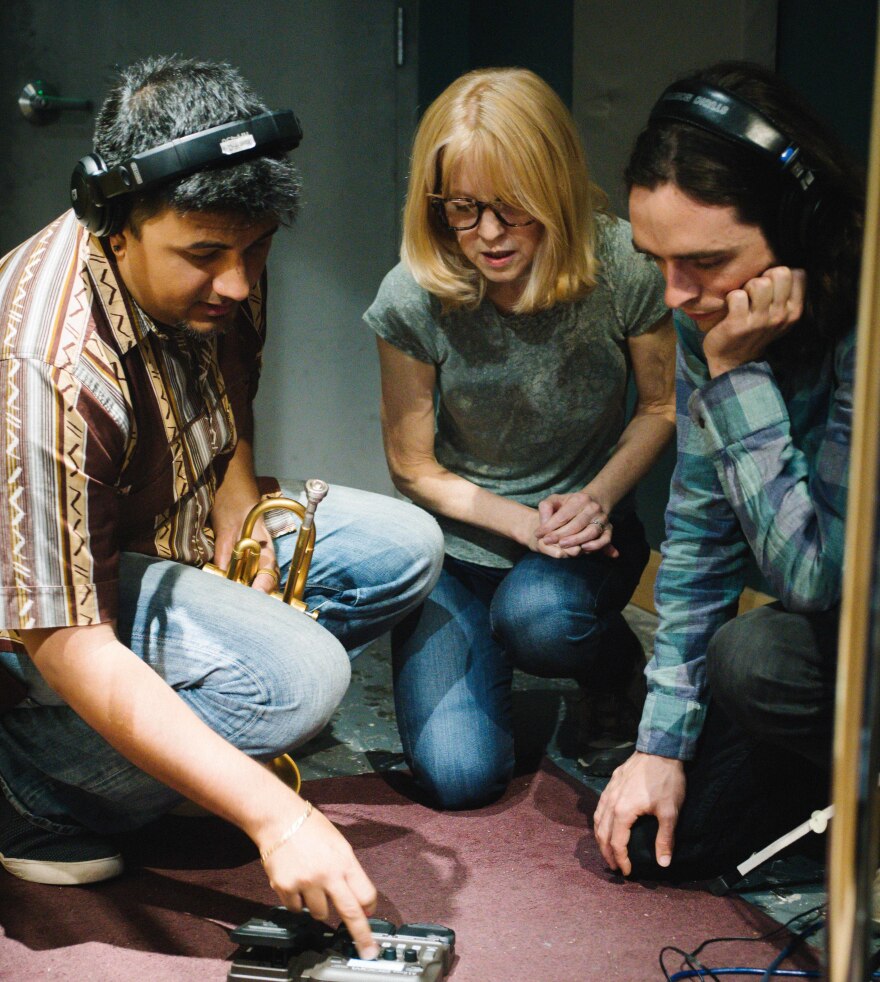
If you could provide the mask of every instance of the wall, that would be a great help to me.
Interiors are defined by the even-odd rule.
[[[257,462],[263,472],[302,477],[316,476],[378,490],[390,490],[378,421],[378,372],[373,335],[360,321],[384,273],[397,261],[399,205],[415,105],[415,42],[410,38],[404,66],[396,67],[395,0],[263,0],[246,6],[233,0],[202,2],[110,0],[29,0],[0,4],[0,35],[4,40],[4,58],[0,60],[0,178],[6,191],[0,202],[0,253],[35,231],[67,207],[69,174],[76,160],[91,149],[92,114],[71,112],[50,126],[34,127],[20,117],[15,99],[25,82],[38,77],[53,82],[65,96],[84,96],[99,104],[116,65],[150,54],[176,52],[235,63],[273,108],[293,107],[301,118],[305,138],[293,156],[304,177],[303,213],[293,229],[279,232],[270,257],[269,336],[264,374],[257,403]],[[412,12],[415,0],[404,0],[404,7]]]
[[[623,168],[633,142],[658,94],[676,77],[713,61],[729,58],[746,58],[774,67],[776,40],[776,0],[669,0],[661,4],[610,4],[601,0],[574,0],[573,113],[581,128],[597,182],[610,194],[617,213],[627,215],[622,178]]]
[[[878,7],[876,0],[837,0],[833,4],[823,0],[779,0],[777,72],[804,95],[809,101],[832,125],[857,158],[866,164],[869,143],[872,87],[877,31]]]
[[[571,104],[572,84],[572,0],[545,0],[541,3],[506,3],[499,0],[421,0],[419,34],[419,104],[423,110],[445,87],[462,74],[474,68],[512,66],[529,68],[544,78],[559,94],[567,104]]]
[[[726,58],[746,58],[773,67],[775,56],[776,28],[776,0],[671,0],[662,4],[610,4],[597,0],[574,0],[573,112],[584,137],[595,180],[608,192],[617,215],[628,216],[622,173],[632,145],[660,91],[676,77],[702,65]],[[664,537],[664,513],[675,456],[672,446],[642,482],[638,492],[639,509],[652,547],[658,548]]]
[[[321,476],[379,490],[390,490],[379,439],[377,370],[372,338],[359,321],[384,272],[395,262],[408,147],[421,109],[453,79],[473,66],[522,63],[546,77],[574,109],[598,178],[625,214],[619,174],[632,140],[657,92],[675,75],[719,57],[747,56],[772,65],[777,57],[777,20],[772,0],[666,0],[662,3],[610,3],[606,0],[547,0],[540,4],[503,4],[495,0],[402,0],[408,25],[404,66],[395,67],[396,4],[390,0],[263,0],[245,10],[233,0],[185,4],[164,0],[145,5],[128,0],[91,0],[88,18],[75,0],[31,0],[0,4],[0,31],[7,55],[0,62],[0,176],[6,193],[0,201],[0,252],[64,209],[71,164],[90,147],[91,115],[71,114],[40,130],[22,121],[14,101],[25,81],[45,76],[65,94],[101,99],[114,64],[151,52],[171,51],[225,58],[240,65],[273,106],[293,105],[302,118],[306,135],[296,158],[306,181],[305,208],[296,229],[281,234],[271,256],[270,347],[258,407],[258,460],[262,469]],[[779,0],[778,70],[834,120],[857,153],[865,150],[877,7],[873,0]],[[671,462],[669,454],[641,488],[641,506],[653,545],[659,544]]]

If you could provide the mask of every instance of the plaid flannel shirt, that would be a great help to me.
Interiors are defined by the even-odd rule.
[[[692,759],[705,717],[708,695],[705,676],[705,658],[709,640],[724,623],[734,617],[745,580],[749,549],[776,596],[787,610],[802,612],[830,609],[840,602],[854,370],[855,332],[842,339],[820,364],[796,372],[752,361],[712,380],[702,352],[702,334],[689,319],[676,312],[678,339],[676,394],[677,414],[677,458],[666,515],[666,534],[655,592],[659,621],[653,657],[647,668],[648,690],[637,746],[640,751],[681,759]]]

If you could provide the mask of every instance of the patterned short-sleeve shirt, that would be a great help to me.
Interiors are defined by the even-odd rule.
[[[0,549],[7,560],[0,564],[0,643],[26,628],[89,625],[116,617],[118,555],[124,549],[200,566],[214,555],[209,518],[215,491],[249,414],[258,381],[264,333],[263,283],[242,306],[235,327],[219,338],[191,339],[184,333],[157,325],[137,307],[121,282],[111,253],[68,212],[0,260],[0,391],[4,402],[0,432]]]

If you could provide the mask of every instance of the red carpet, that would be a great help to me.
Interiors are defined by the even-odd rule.
[[[623,882],[604,868],[589,827],[596,796],[547,761],[537,774],[519,777],[501,802],[482,811],[439,814],[410,801],[391,786],[404,776],[373,774],[311,782],[304,791],[346,834],[380,892],[378,915],[394,922],[425,921],[443,924],[456,930],[458,959],[449,978],[459,982],[638,982],[663,978],[656,959],[664,943],[689,950],[711,935],[759,937],[776,923],[738,899],[713,897],[700,890]],[[27,884],[3,873],[0,879],[0,978],[144,982],[183,980],[225,980],[232,947],[226,931],[275,902],[248,839],[218,820],[169,817],[123,843],[129,872],[118,880],[86,888],[56,888]],[[788,940],[784,934],[773,942],[725,943],[704,956],[708,965],[767,965]],[[807,951],[784,967],[816,968],[815,961]]]

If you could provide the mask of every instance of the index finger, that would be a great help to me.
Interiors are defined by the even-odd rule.
[[[348,884],[337,886],[331,891],[330,896],[337,910],[344,922],[357,948],[360,957],[364,959],[376,958],[380,950],[374,939],[367,917],[367,911],[372,910],[372,904],[367,904],[365,909],[355,896]]]
[[[615,822],[615,813],[616,803],[613,787],[610,783],[601,796],[594,814],[594,834],[602,857],[611,869],[617,869],[611,845]]]
[[[790,298],[791,302],[803,305],[805,300],[806,292],[807,276],[805,270],[797,268],[792,269],[792,280]]]
[[[551,533],[558,537],[562,532],[563,527],[567,527],[579,514],[581,510],[575,501],[571,498],[564,499],[557,494],[552,513],[542,516],[542,521],[537,531],[538,537],[545,537]]]
[[[623,876],[628,876],[632,870],[627,848],[630,836],[632,822],[622,818],[618,815],[613,827],[609,844],[610,851],[613,857],[615,866]]]

